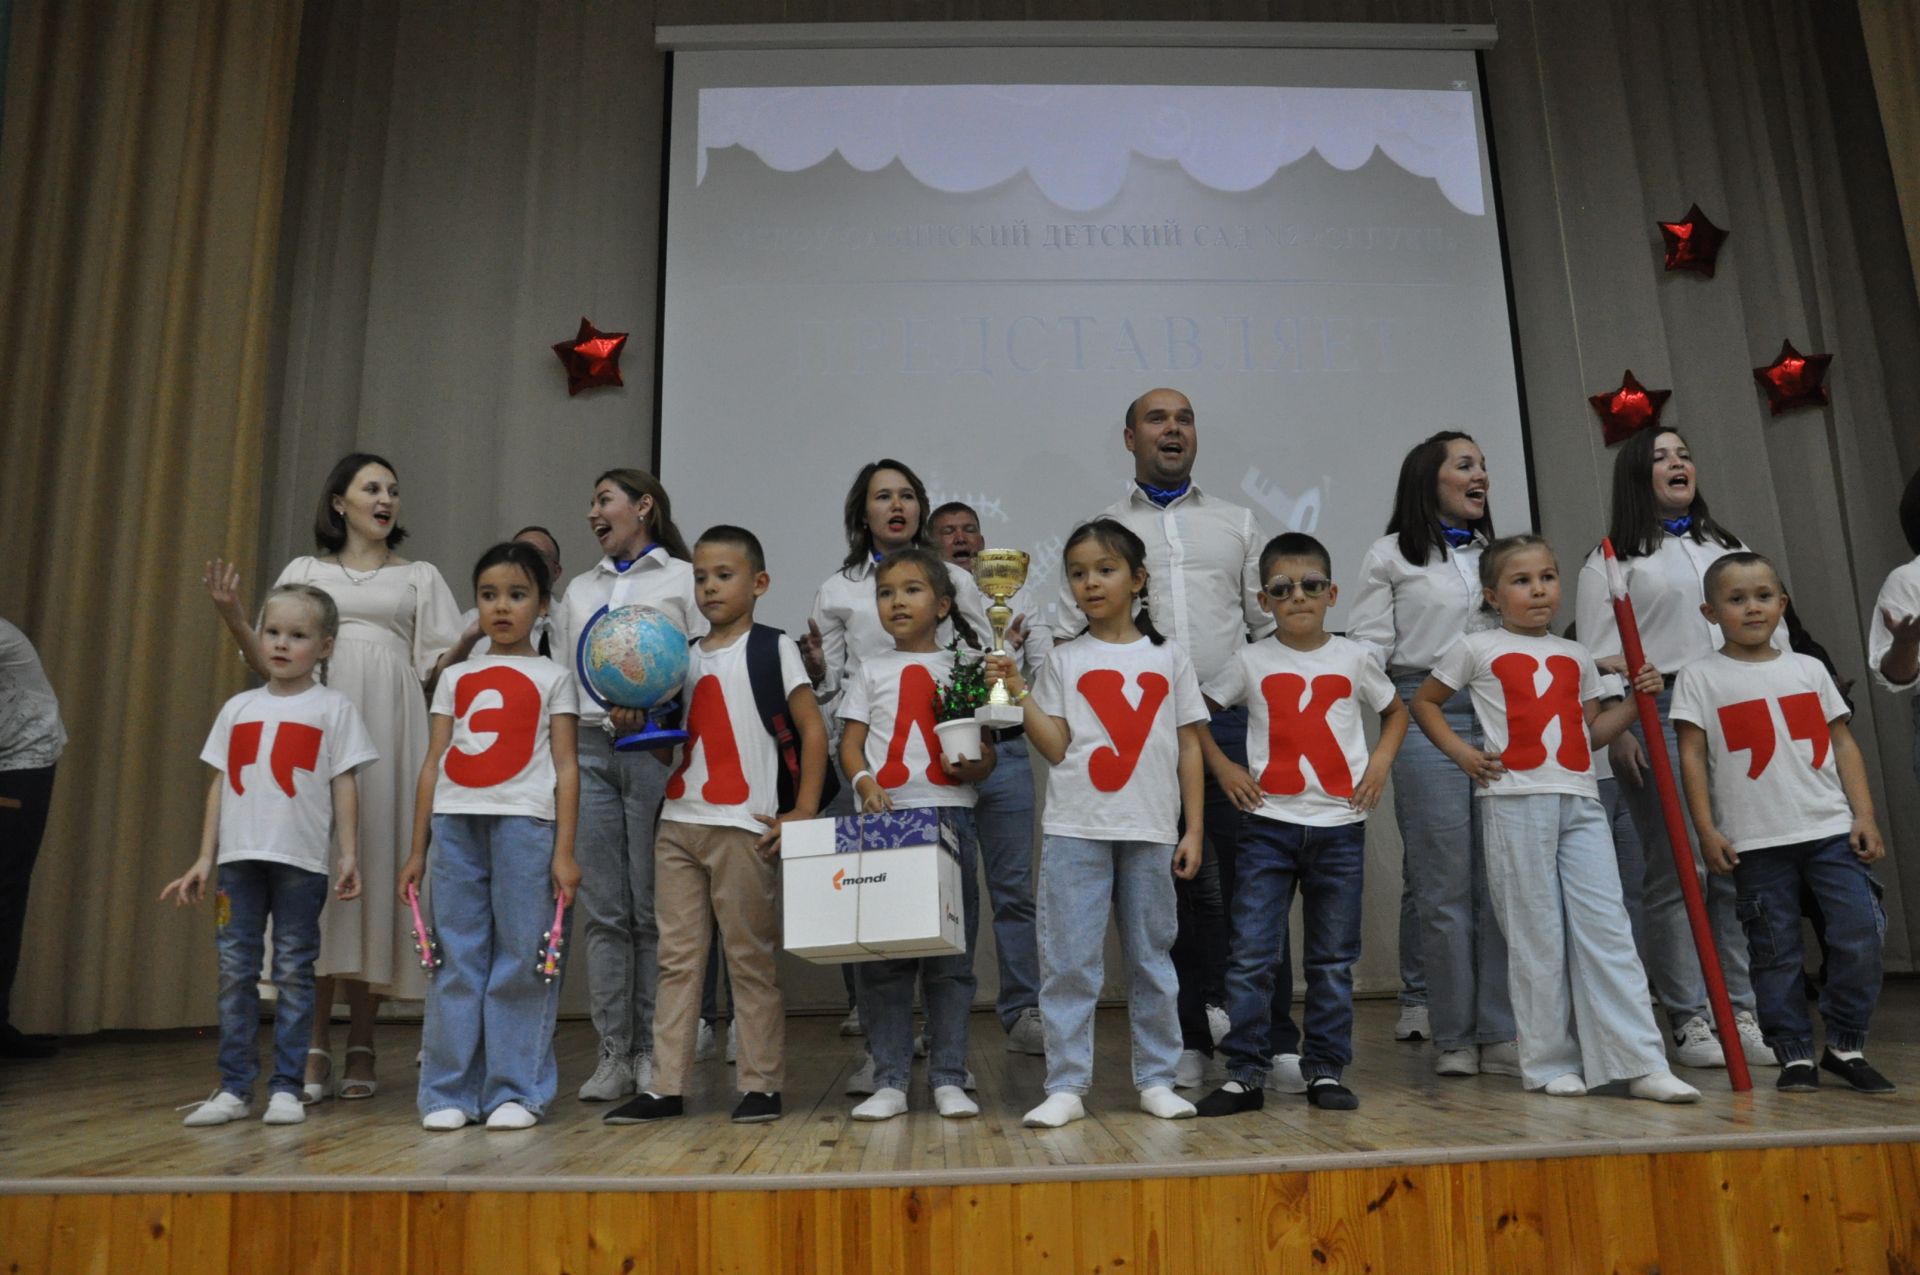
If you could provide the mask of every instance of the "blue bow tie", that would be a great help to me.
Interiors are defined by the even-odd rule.
[[[1159,488],[1136,479],[1136,484],[1155,506],[1163,508],[1189,490],[1191,485],[1191,480],[1184,481],[1176,487],[1168,488]]]
[[[1679,536],[1687,533],[1693,528],[1693,519],[1691,514],[1677,518],[1667,519],[1661,519],[1661,524],[1668,534]]]
[[[1473,528],[1458,528],[1450,526],[1442,525],[1441,532],[1450,547],[1458,549],[1470,544],[1476,537],[1477,533]]]

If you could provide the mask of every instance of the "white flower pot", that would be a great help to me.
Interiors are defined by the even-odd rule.
[[[966,761],[976,761],[982,757],[982,736],[980,724],[975,718],[968,718],[937,723],[935,728],[940,740],[943,757],[947,764],[953,765]]]

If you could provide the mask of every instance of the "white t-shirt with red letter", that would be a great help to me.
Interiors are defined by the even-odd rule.
[[[1812,657],[1790,652],[1764,662],[1739,661],[1717,652],[1688,664],[1677,676],[1671,707],[1672,720],[1698,726],[1707,736],[1711,800],[1717,826],[1739,853],[1774,846],[1821,840],[1851,832],[1853,816],[1832,755],[1830,724],[1850,714],[1825,666]]]
[[[1507,772],[1487,787],[1474,786],[1475,797],[1555,793],[1598,798],[1584,704],[1600,697],[1599,674],[1591,655],[1581,644],[1551,635],[1522,635],[1501,628],[1468,634],[1444,653],[1430,674],[1450,688],[1468,687],[1488,752],[1498,756]]]
[[[1189,655],[1171,639],[1157,646],[1144,636],[1128,644],[1111,644],[1085,633],[1054,648],[1031,694],[1046,715],[1066,720],[1071,738],[1061,763],[1050,770],[1043,827],[1047,834],[1101,840],[1129,840],[1171,844],[1177,841],[1181,802],[1178,774],[1178,727],[1209,720]]]
[[[1264,794],[1262,806],[1253,813],[1264,818],[1312,826],[1336,826],[1365,821],[1365,813],[1352,808],[1351,799],[1369,761],[1362,707],[1378,713],[1396,698],[1396,688],[1366,647],[1342,636],[1330,636],[1319,648],[1303,652],[1272,638],[1239,648],[1204,693],[1222,706],[1249,705],[1247,745],[1250,772]]]
[[[951,778],[941,765],[936,727],[938,690],[950,677],[955,655],[949,650],[926,653],[895,650],[867,656],[843,687],[836,715],[843,720],[865,722],[869,731],[864,750],[865,765],[898,808],[974,806],[977,796],[973,786]]]
[[[451,742],[443,757],[432,804],[435,814],[515,815],[550,820],[556,816],[556,778],[551,749],[550,718],[556,714],[579,715],[578,700],[572,673],[551,660],[536,657],[482,656],[454,665],[441,675],[433,696],[431,713],[453,719]]]
[[[780,759],[775,741],[767,731],[754,698],[747,657],[749,633],[743,633],[728,645],[709,652],[697,641],[690,650],[685,727],[690,734],[668,784],[661,818],[680,822],[741,828],[758,833],[766,829],[754,816],[777,814]],[[777,639],[782,696],[810,683],[796,643],[783,634]]]
[[[265,859],[324,874],[329,871],[333,812],[330,787],[332,780],[378,758],[357,708],[344,694],[318,684],[294,695],[275,695],[267,686],[243,692],[225,703],[203,748],[200,758],[223,774],[217,863]]]

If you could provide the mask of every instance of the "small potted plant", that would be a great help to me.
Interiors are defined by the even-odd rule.
[[[944,759],[949,765],[982,757],[982,732],[974,714],[988,699],[990,690],[984,675],[984,656],[976,655],[970,657],[961,651],[960,640],[956,635],[949,648],[954,654],[953,670],[948,680],[938,691],[935,704],[936,726]]]

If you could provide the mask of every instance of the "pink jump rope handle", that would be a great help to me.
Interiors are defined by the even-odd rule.
[[[417,886],[409,884],[407,891],[407,901],[411,910],[416,951],[419,957],[422,968],[430,977],[443,961],[438,949],[437,940],[426,924],[420,909]]]
[[[551,928],[543,937],[544,943],[537,956],[535,970],[546,982],[550,982],[559,975],[564,931],[563,927],[566,904],[563,898],[556,898],[556,907]]]

